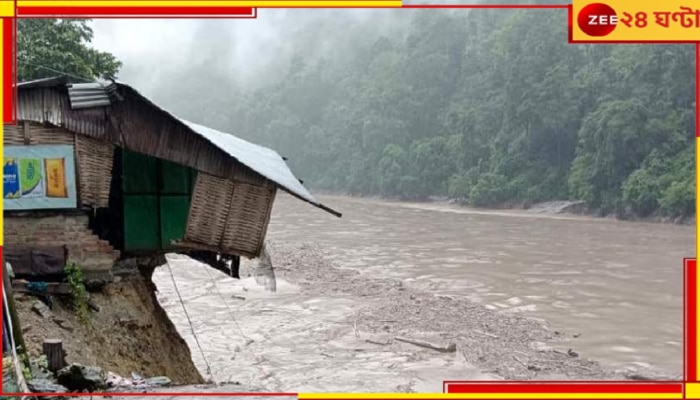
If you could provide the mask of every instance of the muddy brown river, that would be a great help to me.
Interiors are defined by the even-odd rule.
[[[322,202],[344,213],[341,220],[286,195],[278,195],[267,238],[277,242],[318,244],[338,267],[357,270],[369,278],[399,278],[407,285],[437,294],[462,296],[504,313],[518,313],[544,321],[552,329],[577,335],[571,345],[583,356],[614,366],[652,366],[674,374],[682,374],[683,340],[682,258],[695,256],[695,227],[620,221],[573,216],[535,214],[524,211],[482,211],[444,204],[420,204],[342,197],[321,197]],[[307,371],[299,370],[299,354],[317,352],[312,332],[320,321],[340,321],[342,314],[352,313],[354,299],[298,299],[298,289],[281,281],[276,295],[268,295],[235,280],[218,286],[197,279],[209,280],[202,271],[177,258],[171,264],[186,301],[205,356],[213,358],[214,380],[225,380],[233,376],[244,381],[261,375],[276,376],[270,384],[274,388],[305,391],[340,390],[368,391],[367,380],[356,384],[336,377],[323,384],[322,371],[316,381],[309,377],[320,369],[343,362],[351,370],[350,359],[325,361],[320,354],[317,361],[309,355]],[[175,300],[167,270],[160,268],[154,278],[161,292],[160,299],[192,349],[193,357],[205,375],[205,365]],[[340,348],[353,341],[352,328],[341,330],[334,342]],[[231,298],[247,297],[250,301],[243,305],[228,305]],[[484,377],[457,371],[452,379]],[[433,363],[422,366],[423,370],[453,368]],[[240,367],[244,359],[256,366],[243,372]],[[242,345],[266,342],[246,353]],[[370,372],[372,364],[358,365],[358,371]]]
[[[649,363],[680,373],[682,369],[683,307],[683,257],[695,257],[695,232],[693,227],[574,217],[550,216],[520,212],[484,212],[446,205],[400,203],[339,197],[326,197],[321,200],[345,214],[339,220],[285,196],[280,196],[269,230],[269,238],[287,241],[303,240],[321,243],[341,266],[358,269],[377,277],[388,276],[400,277],[433,292],[465,296],[493,308],[525,313],[545,320],[551,327],[581,333],[576,345],[586,356],[611,363]]]

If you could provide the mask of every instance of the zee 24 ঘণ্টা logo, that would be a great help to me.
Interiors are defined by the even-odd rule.
[[[620,24],[628,28],[638,28],[642,29],[652,24],[665,28],[669,28],[673,24],[683,28],[700,28],[700,10],[690,8],[681,6],[678,11],[656,11],[649,13],[644,11],[632,12],[622,12],[618,14],[610,5],[599,3],[593,3],[582,8],[577,17],[577,22],[580,29],[587,35],[593,37],[603,37],[611,34]]]

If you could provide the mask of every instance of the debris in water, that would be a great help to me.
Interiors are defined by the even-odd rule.
[[[478,330],[473,330],[473,331],[482,335],[497,339],[499,338],[499,336],[485,332]]]
[[[526,364],[517,357],[518,356],[512,355],[513,359],[523,366],[526,367],[527,367],[527,364]]]
[[[368,343],[383,346],[390,345],[391,343],[391,341],[382,342],[376,341],[369,339],[364,340]]]
[[[447,353],[451,353],[456,352],[456,343],[450,343],[446,346],[441,346],[437,345],[424,341],[415,339],[400,337],[396,337],[395,340],[415,345],[421,347],[432,349],[441,352]]]

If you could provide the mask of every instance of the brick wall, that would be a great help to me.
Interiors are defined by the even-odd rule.
[[[101,240],[88,228],[88,215],[63,215],[40,217],[6,215],[4,221],[4,244],[7,249],[14,245],[21,246],[67,246],[69,263],[75,263],[83,268],[86,280],[93,279],[105,280],[111,277],[112,266],[119,256],[119,252],[113,249],[107,241]]]

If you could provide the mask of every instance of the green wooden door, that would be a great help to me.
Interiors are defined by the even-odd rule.
[[[161,210],[161,248],[166,249],[172,247],[172,241],[182,239],[184,235],[190,204],[190,200],[188,196],[164,196],[160,198]]]
[[[160,231],[158,215],[158,197],[155,195],[125,195],[124,202],[124,238],[125,250],[155,250],[160,248]]]
[[[173,247],[171,242],[183,238],[189,210],[190,199],[196,174],[193,169],[167,161],[124,150],[123,155],[124,224],[125,251],[144,251],[165,250]]]

